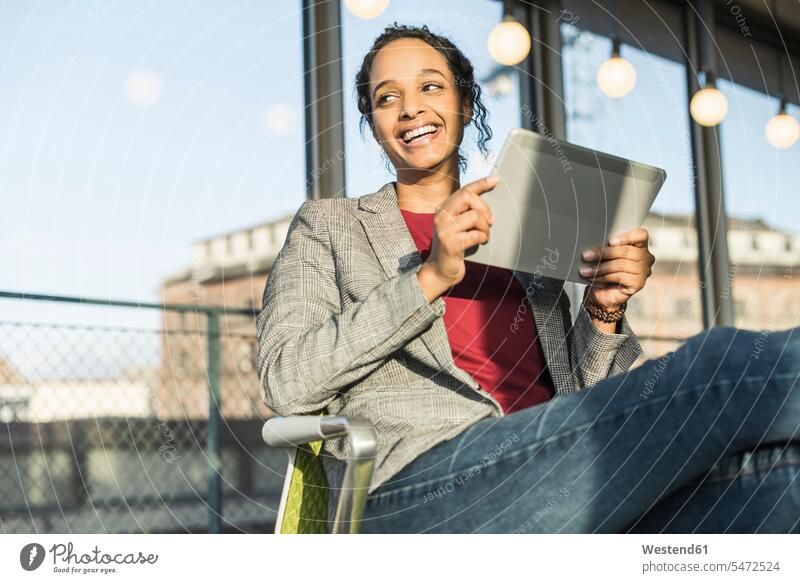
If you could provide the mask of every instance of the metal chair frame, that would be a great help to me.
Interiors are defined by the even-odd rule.
[[[290,491],[293,485],[293,476],[298,447],[315,442],[346,436],[350,446],[351,456],[347,461],[334,521],[330,531],[335,534],[354,534],[358,533],[366,502],[367,494],[372,478],[377,447],[377,435],[373,426],[368,420],[360,417],[321,416],[307,415],[309,416],[273,417],[266,421],[262,429],[262,437],[267,445],[286,450],[289,460],[276,522],[275,533],[280,535]]]

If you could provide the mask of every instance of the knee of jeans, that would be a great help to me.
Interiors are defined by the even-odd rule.
[[[742,360],[739,350],[740,344],[736,337],[743,332],[732,327],[712,327],[692,337],[684,346],[685,350],[682,356],[690,374],[690,380],[695,383],[702,383],[718,374],[719,369],[725,360]]]
[[[736,334],[742,332],[733,327],[721,326],[716,326],[705,330],[692,338],[690,342],[691,347],[698,357],[707,362],[717,362],[727,354],[729,353],[732,347]]]
[[[718,366],[726,359],[730,362],[743,363],[748,360],[753,371],[755,366],[772,371],[779,363],[787,363],[795,368],[800,361],[800,328],[783,331],[758,331],[739,329],[733,327],[719,326],[703,331],[692,339],[693,360]]]
[[[781,334],[785,336],[785,348],[787,352],[789,352],[794,363],[800,362],[800,327],[795,327],[795,328],[783,331]],[[777,334],[773,332],[768,334]]]
[[[800,367],[800,328],[781,331],[773,331],[763,330],[759,332],[751,332],[747,342],[743,344],[749,354],[742,354],[743,358],[749,359],[753,364],[760,363],[761,367],[772,371],[776,366],[783,369],[782,365],[788,364],[789,371]]]
[[[734,343],[736,337],[749,332],[730,326],[714,326],[708,330],[707,338],[710,344],[723,348],[726,350]]]

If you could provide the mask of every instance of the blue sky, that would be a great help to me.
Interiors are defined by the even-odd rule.
[[[301,25],[300,2],[140,2],[101,0],[93,2],[12,2],[0,7],[0,119],[0,240],[3,250],[0,289],[149,301],[157,299],[161,278],[189,266],[192,241],[274,218],[299,207],[304,197]],[[571,140],[666,168],[670,177],[656,206],[666,212],[689,212],[692,198],[685,140],[685,78],[682,67],[634,49],[624,49],[641,76],[636,90],[623,100],[610,102],[592,88],[594,69],[608,54],[606,41],[600,38],[576,71],[568,58],[566,78]],[[375,21],[362,21],[344,14],[344,54],[348,195],[369,193],[390,179],[370,137],[360,139],[352,85],[354,73],[374,37],[390,22],[427,23],[433,30],[450,35],[484,75],[494,65],[486,50],[486,36],[500,18],[500,2],[478,0],[467,3],[393,0],[388,11]],[[800,216],[798,146],[779,153],[763,139],[763,127],[775,107],[765,96],[731,86],[726,90],[732,110],[722,129],[726,160],[725,177],[730,213],[751,212],[793,231]],[[129,325],[157,325],[155,315],[0,301],[0,320],[106,322]],[[514,95],[488,99],[495,139],[489,145],[496,155],[509,128],[519,125],[519,103]],[[480,166],[473,166],[464,181],[482,176]],[[474,150],[474,135],[467,133],[466,150]],[[594,121],[580,118],[588,110]],[[127,80],[138,71],[138,82]]]

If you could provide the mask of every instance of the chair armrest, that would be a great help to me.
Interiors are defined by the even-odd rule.
[[[269,447],[286,447],[297,446],[322,439],[326,439],[326,435],[323,431],[322,422],[323,416],[296,416],[286,417],[278,416],[268,419],[262,427],[262,437]]]
[[[352,455],[347,461],[334,523],[332,529],[333,533],[357,533],[366,502],[367,491],[371,482],[377,450],[377,434],[372,424],[365,418],[353,417],[308,415],[308,416],[274,417],[267,420],[262,428],[262,437],[268,446],[280,448],[295,447],[314,441],[346,436],[350,444]]]
[[[348,435],[353,446],[353,454],[355,458],[374,457],[376,446],[375,429],[367,419],[354,417],[302,415],[298,416],[283,417],[279,416],[268,419],[262,427],[262,437],[267,445],[278,448],[283,447],[294,447],[318,440],[325,440]]]

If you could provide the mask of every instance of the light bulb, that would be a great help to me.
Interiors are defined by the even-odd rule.
[[[356,17],[367,20],[377,17],[385,11],[389,4],[389,0],[345,0],[345,4],[348,10]]]
[[[699,124],[703,126],[709,127],[718,125],[726,116],[728,109],[728,104],[725,95],[715,87],[708,86],[695,93],[690,102],[690,112],[693,119]]]
[[[601,91],[608,96],[617,98],[622,97],[630,92],[634,87],[636,83],[636,70],[630,62],[618,55],[614,55],[603,63],[598,71],[596,79],[598,85]]]
[[[770,144],[775,147],[783,149],[788,148],[795,144],[800,136],[800,124],[793,116],[786,114],[783,110],[770,119],[765,128],[766,137]]]
[[[515,65],[522,61],[530,53],[531,43],[531,38],[524,26],[511,18],[507,17],[490,32],[487,44],[489,52],[496,61],[507,66]]]

